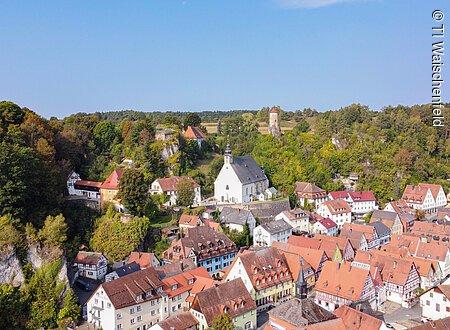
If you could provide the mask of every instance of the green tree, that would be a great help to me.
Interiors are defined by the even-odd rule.
[[[182,178],[177,184],[176,188],[177,196],[177,205],[186,207],[191,206],[194,200],[195,194],[193,186],[192,181],[187,178]]]
[[[77,299],[72,289],[69,289],[66,293],[63,299],[63,303],[61,308],[58,313],[58,319],[57,323],[60,328],[67,328],[71,323],[76,322],[80,315],[80,307],[77,302]]]
[[[186,130],[188,126],[200,127],[201,125],[201,120],[200,116],[196,113],[189,113],[184,120],[183,126],[185,130]]]
[[[133,251],[135,251],[142,242],[148,231],[150,224],[150,220],[146,217],[135,217],[130,220],[125,222],[121,220],[121,214],[115,212],[113,207],[111,206],[108,210],[105,215],[98,219],[96,223],[96,227],[90,242],[91,247],[96,251],[104,253],[108,258],[110,262],[122,260]]]
[[[38,232],[38,236],[39,240],[47,242],[53,246],[57,247],[61,247],[65,243],[67,239],[67,230],[68,228],[64,217],[61,213],[60,215],[54,217],[52,216],[48,216],[45,221],[43,228]]]
[[[125,169],[122,176],[120,180],[119,189],[119,196],[123,199],[123,203],[126,208],[133,214],[137,215],[142,212],[146,202],[148,198],[148,188],[143,171],[139,169]]]
[[[106,121],[100,121],[95,127],[93,131],[94,139],[96,145],[99,150],[103,152],[109,152],[113,144],[118,136],[115,125],[108,120]]]
[[[208,329],[210,330],[233,330],[234,328],[234,326],[232,320],[230,316],[226,314],[221,314],[215,318],[214,319],[212,325],[213,326]]]
[[[19,288],[15,288],[11,285],[7,284],[2,284],[0,287],[0,321],[3,326],[8,325],[8,329],[23,329],[24,322],[26,317],[26,301]]]

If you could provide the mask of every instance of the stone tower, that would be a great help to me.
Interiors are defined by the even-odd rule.
[[[279,109],[276,107],[272,107],[269,114],[269,134],[277,138],[281,135],[281,132],[279,120]]]

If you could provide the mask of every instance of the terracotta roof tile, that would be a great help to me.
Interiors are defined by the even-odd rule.
[[[192,126],[188,126],[188,127],[184,133],[184,137],[190,139],[205,139],[206,137],[206,136],[198,127]]]
[[[120,179],[123,174],[123,170],[119,169],[118,170],[114,170],[110,175],[103,183],[100,187],[102,189],[108,189],[115,190],[119,189],[119,183]]]
[[[74,261],[75,263],[82,264],[97,265],[101,256],[103,256],[101,253],[93,252],[79,251]]]
[[[186,179],[192,182],[192,188],[195,188],[200,186],[199,184],[194,181],[191,177],[187,176],[172,176],[174,177],[164,178],[160,178],[156,179],[160,186],[164,193],[165,192],[172,191],[176,191],[176,188],[179,181],[183,179]]]
[[[342,320],[345,325],[347,330],[366,330],[379,329],[383,326],[383,321],[367,314],[349,307],[350,306],[342,306],[337,309],[334,312],[335,315]]]

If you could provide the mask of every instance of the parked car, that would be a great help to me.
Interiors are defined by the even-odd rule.
[[[77,287],[78,287],[83,290],[86,291],[91,291],[92,289],[90,285],[86,282],[80,279],[77,279],[75,283],[76,283]]]

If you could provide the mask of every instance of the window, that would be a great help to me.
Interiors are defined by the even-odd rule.
[[[436,306],[436,311],[439,312],[440,312],[440,304],[437,303]]]
[[[134,324],[135,323],[135,319],[133,318],[131,319],[130,320],[130,324]]]
[[[122,317],[122,314],[121,313],[117,313],[117,318],[119,321]]]
[[[135,313],[135,309],[133,308],[130,309],[130,314],[134,314]]]
[[[107,308],[111,308],[111,303],[108,302],[107,304]]]
[[[137,312],[141,311],[142,310],[142,306],[138,305],[140,306],[137,306]]]
[[[432,299],[433,295],[433,292],[430,292],[430,296]]]
[[[138,322],[142,321],[142,316],[138,316],[137,319]]]
[[[118,324],[117,327],[118,330],[123,329],[122,324]]]

